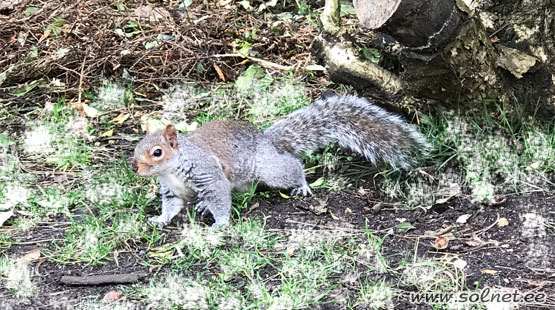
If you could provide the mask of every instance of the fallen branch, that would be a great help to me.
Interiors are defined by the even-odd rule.
[[[230,54],[218,54],[211,56],[214,57],[220,58],[229,57],[234,57],[245,58],[251,60],[251,61],[260,63],[260,65],[266,68],[288,71],[286,70],[290,70],[294,67],[290,66],[285,66],[281,65],[268,61],[262,59],[249,56],[242,55],[237,53],[234,53]]]
[[[130,274],[115,274],[105,275],[83,276],[62,276],[60,280],[61,283],[71,285],[90,285],[113,284],[124,284],[135,283],[143,279],[149,275],[146,273],[132,273]]]

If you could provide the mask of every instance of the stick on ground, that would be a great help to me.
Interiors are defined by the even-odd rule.
[[[72,285],[92,285],[109,284],[113,284],[136,283],[149,275],[146,273],[132,273],[130,274],[116,274],[104,275],[82,276],[62,276],[60,280],[61,283]]]

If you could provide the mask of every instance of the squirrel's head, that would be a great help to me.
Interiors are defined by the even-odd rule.
[[[156,176],[162,174],[172,166],[167,163],[175,156],[178,151],[178,141],[176,129],[173,125],[167,125],[163,131],[161,130],[152,133],[147,122],[146,135],[135,147],[132,168],[138,175],[145,176]]]

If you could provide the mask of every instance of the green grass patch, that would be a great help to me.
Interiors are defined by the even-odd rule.
[[[457,195],[468,194],[475,201],[488,204],[494,202],[495,195],[539,191],[548,191],[554,189],[553,174],[555,170],[555,126],[553,120],[540,119],[514,109],[510,114],[499,103],[484,103],[482,110],[472,110],[463,114],[445,111],[438,113],[433,117],[421,116],[422,130],[435,147],[434,152],[427,162],[425,168],[404,175],[393,171],[382,173],[384,180],[381,187],[388,196],[405,202],[412,207],[432,205],[435,201]]]

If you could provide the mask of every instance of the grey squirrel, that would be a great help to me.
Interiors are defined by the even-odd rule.
[[[430,147],[421,133],[411,124],[360,97],[347,95],[343,96],[327,96],[306,107],[300,109],[280,120],[263,132],[251,124],[228,120],[218,120],[207,123],[187,135],[178,134],[173,125],[167,125],[163,131],[150,132],[147,125],[147,134],[135,148],[132,167],[140,176],[155,176],[159,179],[162,202],[162,215],[150,219],[150,223],[161,228],[169,223],[174,216],[179,213],[186,204],[196,200],[196,212],[210,212],[215,219],[214,227],[229,224],[232,190],[244,190],[254,181],[260,181],[271,187],[291,190],[293,195],[309,195],[311,191],[306,181],[300,156],[304,151],[314,151],[333,143],[362,155],[374,164],[380,159],[395,167],[406,169],[412,166],[417,158]]]

